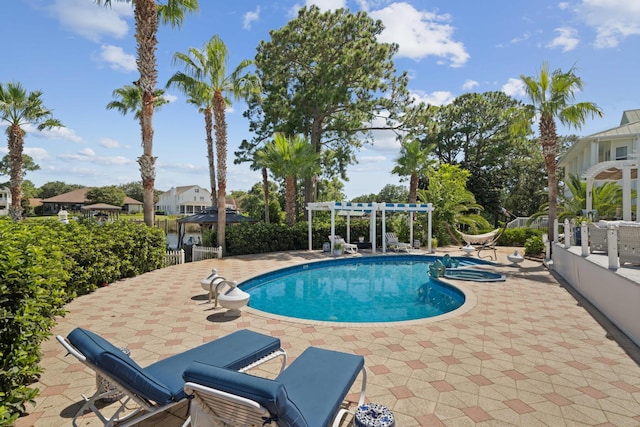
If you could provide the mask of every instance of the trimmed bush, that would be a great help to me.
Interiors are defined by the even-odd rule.
[[[21,414],[25,411],[25,404],[32,401],[39,391],[27,386],[36,380],[41,371],[39,364],[42,355],[40,345],[50,334],[50,330],[55,324],[54,317],[65,314],[63,307],[66,301],[66,281],[69,277],[68,268],[70,264],[54,230],[42,224],[36,224],[26,227],[20,223],[14,223],[9,220],[1,220],[0,225],[0,239],[2,243],[0,251],[0,425],[9,425]]]
[[[11,425],[25,410],[25,404],[33,400],[39,390],[28,386],[36,380],[41,370],[39,363],[41,359],[40,345],[49,335],[55,323],[55,317],[64,315],[64,304],[79,295],[89,293],[101,284],[110,283],[163,267],[166,243],[162,230],[126,221],[118,221],[101,225],[93,221],[72,222],[67,225],[55,220],[16,222],[3,218],[0,222],[0,328],[0,425]]]
[[[532,237],[537,236],[541,239],[544,232],[543,230],[534,229],[528,228],[514,228],[512,229],[506,229],[498,241],[498,246],[517,246],[521,247],[525,246],[525,242]]]
[[[533,236],[527,240],[524,245],[525,249],[525,255],[537,255],[541,254],[545,251],[545,247],[541,236]]]

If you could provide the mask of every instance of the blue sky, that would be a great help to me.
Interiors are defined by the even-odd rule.
[[[596,102],[605,112],[604,118],[590,119],[580,131],[559,128],[559,133],[585,135],[618,126],[623,110],[640,108],[640,81],[638,74],[640,43],[640,0],[515,1],[511,0],[471,1],[448,1],[326,0],[222,1],[200,0],[200,13],[187,16],[181,29],[160,28],[157,52],[160,87],[179,69],[172,65],[173,53],[200,46],[217,33],[229,47],[231,69],[242,59],[253,59],[258,42],[269,39],[269,30],[283,27],[304,4],[316,4],[322,9],[346,7],[353,11],[366,10],[373,18],[382,20],[386,28],[380,37],[382,41],[399,43],[400,49],[394,60],[398,69],[408,71],[411,78],[409,88],[416,98],[438,106],[447,103],[463,93],[502,90],[518,99],[524,99],[519,75],[535,75],[545,59],[552,69],[576,67],[586,86],[577,99]],[[37,186],[55,180],[90,186],[103,186],[141,180],[136,159],[141,153],[139,124],[132,117],[105,110],[114,90],[137,80],[132,4],[114,0],[112,8],[98,7],[93,0],[12,0],[4,5],[0,20],[3,42],[0,82],[21,82],[27,90],[42,90],[45,104],[66,127],[41,133],[28,127],[24,150],[43,168],[25,176]],[[208,186],[208,178],[203,117],[175,90],[169,91],[171,102],[154,115],[154,155],[158,156],[156,186],[160,191],[183,185]],[[374,144],[365,146],[357,155],[359,163],[349,167],[345,191],[347,198],[378,192],[386,184],[406,184],[390,173],[400,148],[392,135],[377,133]],[[258,173],[233,164],[233,152],[242,140],[252,138],[242,114],[246,105],[237,101],[227,114],[229,139],[228,190],[248,190],[261,179]],[[6,144],[1,144],[0,155],[7,153]]]

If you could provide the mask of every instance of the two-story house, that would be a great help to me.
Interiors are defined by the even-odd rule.
[[[156,205],[156,210],[163,211],[168,215],[191,214],[202,212],[206,208],[212,206],[210,191],[197,185],[186,186],[173,187],[168,191],[161,194]]]
[[[11,196],[10,189],[5,187],[0,187],[0,216],[4,216],[9,215],[9,211],[11,204]]]
[[[564,168],[566,180],[571,175],[577,175],[587,182],[587,199],[586,208],[588,212],[593,209],[592,188],[606,181],[618,181],[623,188],[623,203],[621,209],[621,216],[624,221],[632,221],[632,189],[640,189],[638,182],[638,162],[640,151],[640,109],[624,111],[619,127],[600,132],[581,138],[559,161],[558,166]],[[640,191],[637,191],[636,206],[640,206]],[[637,222],[640,216],[636,215]]]

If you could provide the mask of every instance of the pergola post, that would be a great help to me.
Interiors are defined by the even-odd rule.
[[[308,209],[308,250],[312,252],[312,210],[309,206]]]

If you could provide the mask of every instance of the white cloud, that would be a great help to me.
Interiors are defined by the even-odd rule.
[[[456,98],[451,92],[447,91],[435,91],[431,93],[427,93],[423,91],[412,91],[411,94],[413,98],[415,103],[424,102],[425,104],[439,106],[449,104]]]
[[[50,159],[50,156],[47,150],[42,148],[36,147],[29,147],[25,146],[24,149],[24,153],[27,154],[33,158],[36,163],[48,160]]]
[[[526,95],[524,83],[521,79],[517,78],[509,78],[508,82],[502,86],[502,91],[506,94],[510,96],[517,96],[521,97]]]
[[[68,141],[76,143],[82,143],[82,139],[77,135],[76,135],[74,130],[64,127],[56,127],[49,129],[45,129],[41,131],[38,130],[37,127],[31,124],[26,124],[22,126],[22,127],[25,132],[34,136],[43,138],[48,139],[59,139]]]
[[[87,147],[74,154],[62,154],[58,156],[59,159],[68,160],[75,162],[82,161],[104,166],[114,166],[132,164],[133,161],[122,156],[116,156],[112,157],[106,156],[97,156],[95,151],[92,149]]]
[[[131,72],[137,70],[137,66],[135,56],[125,53],[121,47],[110,45],[101,45],[101,52],[99,56],[99,60],[108,64],[109,64],[110,68],[118,71]]]
[[[178,98],[178,96],[166,93],[163,96],[163,97],[168,103],[172,103],[176,101]]]
[[[565,52],[572,50],[576,48],[579,42],[579,38],[577,36],[577,30],[573,28],[569,27],[561,27],[554,30],[558,35],[546,46],[551,48],[560,47],[564,53]]]
[[[468,79],[464,82],[463,87],[462,85],[463,90],[470,90],[479,85],[479,84],[477,81]]]
[[[596,32],[596,38],[594,44],[596,48],[610,48],[618,46],[619,43],[627,37],[634,35],[640,35],[640,1],[636,0],[583,0],[575,9],[578,16],[589,26],[594,28]]]
[[[260,11],[260,6],[257,6],[256,10],[247,12],[244,16],[243,27],[244,29],[249,30],[251,27],[252,22],[256,21],[259,19]]]
[[[131,164],[134,162],[126,157],[120,156],[115,156],[113,157],[95,157],[93,160],[94,163],[101,165],[111,166]]]
[[[320,8],[321,11],[334,10],[346,7],[346,0],[305,0],[305,6],[309,6],[314,5]]]
[[[104,137],[99,139],[98,144],[103,147],[112,149],[115,148],[123,148],[123,145],[119,142],[110,138],[108,138]]]
[[[417,61],[428,56],[435,56],[450,60],[452,68],[464,65],[469,58],[463,44],[452,39],[454,28],[447,23],[451,20],[450,15],[440,15],[430,12],[417,10],[410,4],[403,2],[396,2],[382,9],[370,12],[370,16],[374,19],[380,19],[383,23],[385,28],[379,37],[380,41],[388,43],[397,43],[399,47],[398,56],[410,58]]]
[[[570,6],[568,2],[561,2],[558,4],[558,8],[562,10],[565,10],[569,8]]]
[[[105,36],[120,38],[124,37],[129,31],[129,27],[124,18],[129,17],[133,15],[133,9],[130,2],[111,1],[111,6],[98,6],[94,1],[80,0],[54,0],[52,5],[49,6],[49,10],[61,23],[65,27],[71,31],[93,41],[98,42]]]

